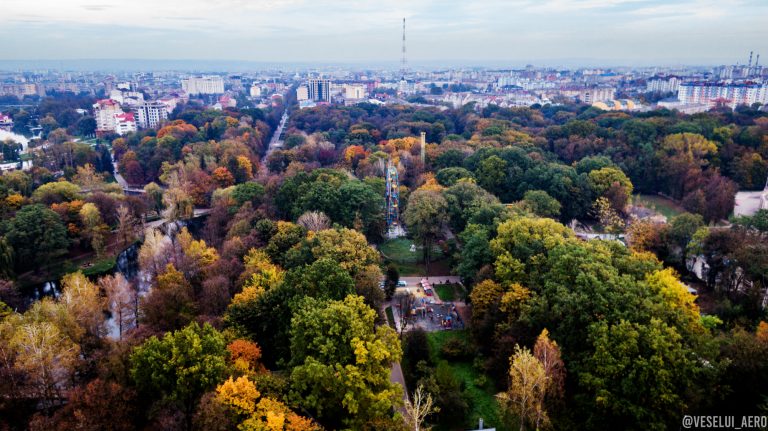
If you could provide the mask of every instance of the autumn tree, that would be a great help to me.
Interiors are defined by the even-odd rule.
[[[546,378],[545,400],[550,403],[561,400],[564,396],[566,371],[565,366],[561,358],[561,353],[559,347],[555,341],[550,339],[548,330],[544,329],[538,337],[534,346],[533,355],[541,364],[545,372]]]
[[[194,206],[192,198],[186,191],[179,187],[173,187],[166,190],[163,195],[163,202],[165,209],[163,216],[170,221],[184,220],[192,217],[194,212]]]
[[[117,210],[118,230],[118,236],[120,239],[122,246],[127,246],[130,242],[134,240],[140,229],[140,224],[131,213],[127,205],[120,205]]]
[[[246,430],[301,431],[315,431],[321,428],[311,420],[301,416],[290,410],[284,403],[261,394],[254,382],[246,377],[239,377],[235,379],[230,377],[216,388],[215,398],[208,402],[218,404],[225,409],[227,418],[237,425],[237,429]],[[208,411],[214,411],[213,406],[209,406]]]
[[[219,167],[214,170],[212,177],[214,181],[218,184],[218,186],[223,188],[228,187],[234,184],[235,179],[231,172],[225,167]]]
[[[104,300],[97,285],[92,282],[81,272],[66,274],[61,280],[62,290],[60,297],[58,298],[59,304],[63,305],[69,314],[85,331],[86,335],[97,338],[103,337],[106,333],[104,311]]]
[[[516,346],[514,356],[510,358],[511,364],[509,372],[510,382],[508,391],[498,395],[499,402],[504,410],[518,418],[520,431],[524,431],[527,425],[536,430],[549,426],[549,416],[545,409],[544,402],[547,386],[547,376],[543,365],[528,349]]]
[[[717,153],[717,148],[714,142],[708,140],[702,135],[691,133],[679,133],[666,136],[657,153],[662,168],[661,172],[666,180],[667,188],[675,198],[680,199],[691,191],[695,177],[701,174],[703,168],[709,166],[709,159]]]
[[[26,374],[31,380],[34,396],[42,400],[44,407],[48,408],[55,404],[57,400],[62,398],[61,390],[67,386],[73,372],[79,352],[79,346],[68,337],[53,323],[46,321],[38,321],[24,319],[18,325],[13,336],[10,340],[10,345],[15,351],[16,355],[14,363],[15,367]]]
[[[77,166],[77,172],[73,179],[74,184],[79,185],[82,189],[90,192],[94,192],[100,190],[105,186],[103,174],[97,173],[93,165],[89,163],[82,166]]]
[[[136,405],[137,401],[135,392],[115,382],[106,381],[98,378],[86,384],[72,389],[69,394],[67,403],[52,416],[45,427],[41,429],[63,431],[76,429],[86,431],[129,431],[136,428]]]
[[[156,283],[151,291],[142,301],[141,306],[142,321],[160,330],[171,330],[181,328],[192,320],[195,314],[195,306],[192,288],[189,282],[180,271],[175,268],[173,264],[168,264],[163,273],[157,276]]]
[[[591,171],[588,175],[590,186],[598,197],[603,197],[607,199],[615,211],[623,214],[625,206],[628,204],[633,192],[633,185],[630,179],[620,169],[613,167],[606,167]]]
[[[261,349],[256,343],[243,339],[236,339],[226,346],[235,369],[244,373],[254,373],[263,372],[266,370],[261,361],[262,354]]]
[[[79,214],[84,227],[85,228],[84,233],[91,241],[91,246],[98,256],[102,256],[104,249],[104,231],[107,229],[102,220],[101,214],[95,204],[89,202],[84,204],[81,209]]]

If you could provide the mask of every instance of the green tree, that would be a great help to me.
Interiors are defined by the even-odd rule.
[[[503,189],[507,182],[507,171],[508,163],[503,159],[496,155],[492,155],[481,162],[480,163],[475,173],[479,185],[488,191],[498,196],[503,195]]]
[[[354,278],[366,270],[372,265],[379,265],[379,253],[369,245],[364,235],[356,230],[345,228],[340,229],[329,229],[318,232],[314,235],[310,243],[312,256],[316,259],[328,258],[335,261]]]
[[[557,200],[552,197],[546,192],[542,190],[530,190],[525,193],[523,200],[524,206],[534,214],[541,217],[547,217],[555,219],[559,217],[562,206]]]
[[[400,400],[402,387],[389,381],[390,364],[400,360],[402,354],[400,344],[395,332],[387,326],[375,326],[376,312],[366,305],[360,296],[350,295],[342,301],[321,302],[310,298],[305,300],[293,319],[291,327],[291,347],[293,370],[291,374],[292,385],[291,394],[302,406],[313,411],[326,426],[333,428],[343,425],[352,428],[358,428],[369,420],[378,417],[389,415],[392,409]]]
[[[663,430],[676,427],[686,406],[684,394],[693,385],[693,379],[698,367],[696,358],[692,351],[685,346],[678,331],[653,317],[648,324],[632,323],[624,320],[612,325],[604,321],[593,325],[590,329],[590,338],[595,351],[587,361],[587,369],[580,376],[580,382],[590,392],[593,405],[588,422],[592,428],[613,429]]]
[[[448,208],[448,203],[439,191],[431,190],[417,190],[411,194],[403,217],[411,235],[422,244],[426,269],[426,275],[429,276],[429,267],[430,251],[435,240],[443,235],[448,218],[447,214]]]
[[[35,190],[32,195],[32,199],[36,202],[48,205],[61,202],[74,200],[80,198],[80,187],[67,181],[57,181],[44,184]]]
[[[445,187],[450,187],[457,183],[459,180],[466,179],[474,181],[475,177],[470,171],[464,168],[460,167],[449,167],[447,168],[441,169],[437,172],[435,177],[439,184]]]
[[[679,247],[681,257],[682,265],[686,265],[688,246],[699,228],[704,226],[703,216],[696,214],[684,213],[671,218],[669,226],[669,232],[670,238],[673,242],[674,246]]]
[[[226,369],[226,343],[222,335],[207,323],[201,327],[195,322],[180,330],[166,333],[162,339],[153,336],[135,349],[130,357],[130,374],[139,391],[151,399],[158,399],[177,404],[186,416],[188,429],[191,422],[191,418],[198,401],[202,394],[214,388],[223,380]]]
[[[26,270],[32,268],[37,268],[66,253],[68,245],[66,229],[56,213],[42,205],[28,205],[19,210],[9,223],[6,238],[15,253],[16,267],[21,270]]]
[[[450,226],[456,232],[463,231],[468,223],[473,223],[487,225],[492,225],[503,213],[505,209],[496,197],[472,182],[462,181],[455,184],[443,191],[443,195],[447,203],[450,220]]]
[[[163,198],[163,189],[159,185],[154,182],[151,182],[144,186],[144,190],[148,203],[150,209],[154,211],[159,215],[164,208],[165,208]]]
[[[483,226],[471,224],[459,235],[462,245],[460,252],[460,258],[456,269],[456,273],[461,276],[466,285],[471,285],[480,280],[480,272],[483,267],[490,266],[493,262],[494,258],[490,248],[490,236],[489,229]]]
[[[321,258],[309,265],[289,271],[286,275],[285,282],[292,286],[295,286],[303,295],[319,298],[340,300],[355,292],[355,283],[351,276],[335,261],[329,258]]]
[[[237,203],[239,208],[241,206],[246,202],[251,202],[254,207],[258,207],[261,203],[261,200],[265,192],[264,186],[258,183],[252,182],[246,182],[235,186],[232,192],[231,196]]]

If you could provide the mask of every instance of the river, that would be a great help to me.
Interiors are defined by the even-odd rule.
[[[151,281],[140,268],[138,257],[141,244],[137,242],[124,250],[117,256],[115,266],[112,274],[121,274],[138,289],[141,296],[146,296],[151,289]],[[28,287],[21,291],[28,305],[45,297],[58,298],[61,288],[59,280],[52,280]],[[195,219],[177,222],[169,226],[168,230],[164,230],[166,238],[176,234],[182,227],[186,227],[194,237],[198,238],[204,224],[202,216]],[[114,339],[118,338],[118,328],[110,316],[106,321],[107,331],[107,336]]]
[[[28,149],[30,139],[22,135],[10,132],[6,130],[0,129],[0,142],[11,140],[22,145],[21,155],[22,154],[26,153]],[[0,170],[8,170],[15,169],[19,166],[17,162],[11,162],[9,163],[0,163]],[[32,160],[23,161],[22,170],[29,170],[32,166]]]

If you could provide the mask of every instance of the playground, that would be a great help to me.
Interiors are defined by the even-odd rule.
[[[407,331],[415,329],[422,329],[427,332],[465,328],[468,317],[466,306],[463,302],[444,301],[435,290],[437,286],[460,284],[456,280],[452,283],[433,285],[432,280],[436,281],[437,277],[429,280],[424,279],[408,282],[405,287],[399,287],[396,291],[390,305],[394,325],[398,331]]]

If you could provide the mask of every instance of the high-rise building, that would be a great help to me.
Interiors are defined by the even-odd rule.
[[[345,99],[363,99],[366,95],[366,86],[362,84],[345,84],[344,89]]]
[[[105,133],[114,132],[116,129],[115,115],[123,113],[119,103],[110,99],[104,99],[96,102],[93,106],[94,116],[96,123],[96,133]]]
[[[130,132],[135,132],[137,129],[136,123],[133,112],[129,112],[127,113],[122,113],[114,114],[114,121],[115,127],[114,132],[119,135],[123,135]]]
[[[674,93],[678,91],[681,82],[679,78],[675,76],[671,76],[667,77],[656,77],[652,78],[647,81],[646,90],[647,92],[662,93]]]
[[[751,105],[755,103],[759,103],[764,104],[768,103],[768,84],[747,83],[733,84],[706,82],[692,82],[679,85],[678,100],[684,104],[715,104],[720,102],[734,108],[740,105]]]
[[[188,94],[193,95],[197,95],[220,94],[224,93],[224,81],[222,77],[218,76],[205,76],[201,77],[193,77],[181,80],[182,89]]]
[[[323,101],[330,102],[330,90],[331,84],[330,80],[326,79],[308,79],[308,98],[315,101]]]
[[[309,91],[308,86],[304,85],[300,85],[302,86],[297,87],[296,92],[297,100],[300,101],[304,101],[309,100]]]
[[[590,88],[583,89],[579,91],[578,97],[583,103],[590,104],[597,102],[612,100],[614,99],[615,89],[611,87],[596,87]]]
[[[138,106],[134,109],[137,119],[137,125],[141,128],[156,128],[164,121],[168,119],[168,113],[167,106],[164,102],[157,101],[146,102]]]
[[[250,96],[255,98],[256,97],[260,97],[261,95],[261,88],[257,83],[253,83],[250,88]]]

